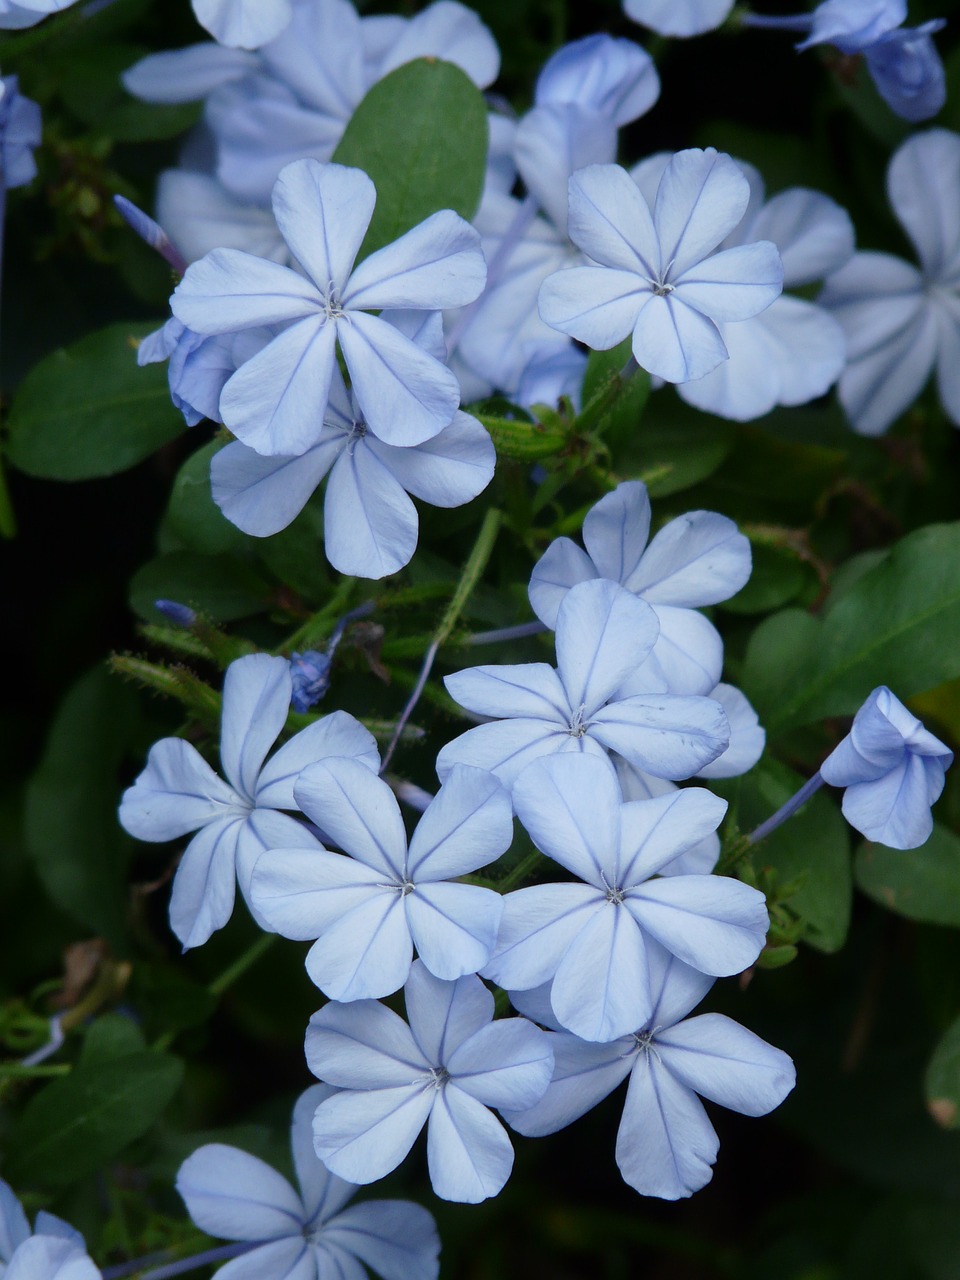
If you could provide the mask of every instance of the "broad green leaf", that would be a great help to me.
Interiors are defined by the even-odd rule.
[[[848,828],[834,801],[822,791],[815,794],[804,807],[758,846],[754,864],[774,868],[780,883],[803,880],[788,905],[802,917],[806,925],[804,940],[820,950],[831,952],[841,948],[846,937],[851,913],[852,888]],[[741,829],[748,832],[778,809],[801,787],[805,779],[775,759],[766,758],[743,779],[738,816]]]
[[[118,141],[140,142],[164,139],[184,132],[198,121],[202,112],[202,103],[159,104],[143,102],[131,96],[122,85],[121,74],[149,51],[144,47],[125,44],[118,44],[100,48],[92,48],[66,53],[61,59],[57,86],[65,102],[80,121]]]
[[[652,478],[647,486],[652,497],[664,497],[702,483],[723,465],[735,443],[735,434],[731,425],[693,410],[671,392],[658,391],[645,408],[642,421],[631,437],[625,441],[616,458],[617,468],[624,475],[649,474]]]
[[[138,704],[134,691],[100,667],[83,676],[68,693],[53,722],[42,760],[26,788],[25,833],[29,852],[46,891],[58,906],[82,924],[116,944],[124,936],[126,911],[125,867],[131,842],[117,823],[116,808],[120,792],[116,773],[137,728]]]
[[[930,1061],[925,1078],[925,1091],[928,1110],[938,1124],[947,1129],[954,1129],[960,1126],[960,1017],[953,1022],[939,1042]]]
[[[181,467],[174,482],[165,518],[165,532],[181,543],[186,549],[212,555],[231,551],[239,547],[250,544],[250,539],[226,519],[211,497],[210,465],[212,457],[223,447],[221,441],[211,441],[192,454]]]
[[[438,210],[450,208],[470,220],[476,211],[482,190],[488,145],[487,111],[482,95],[460,68],[434,58],[419,58],[398,68],[373,86],[355,111],[332,157],[336,163],[360,168],[368,174],[377,188],[377,207],[357,258],[383,247]]]
[[[306,601],[317,605],[324,602],[331,588],[329,572],[323,548],[323,504],[317,494],[289,526],[268,538],[252,539],[252,548],[269,571],[279,582],[299,593]]]
[[[771,617],[756,631],[749,646],[743,677],[744,689],[756,704],[769,731],[776,733],[829,716],[853,715],[873,688],[885,683],[903,700],[960,676],[960,649],[955,640],[960,631],[960,524],[927,525],[904,538],[880,561],[852,581],[849,589],[835,596],[821,623],[813,619],[800,623],[795,611]]]
[[[148,1131],[175,1095],[184,1073],[181,1060],[165,1054],[141,1051],[105,1059],[95,1055],[93,1062],[82,1059],[69,1075],[52,1083],[29,1100],[11,1137],[5,1170],[14,1180],[49,1190],[63,1189],[101,1170],[104,1164],[119,1156],[130,1143]]]
[[[246,562],[230,555],[205,555],[189,551],[176,551],[156,557],[141,567],[131,581],[129,598],[132,609],[142,618],[151,622],[167,621],[154,607],[157,599],[173,600],[202,612],[213,621],[226,622],[264,611],[269,605],[270,587],[258,571]]]
[[[117,1013],[108,1013],[97,1018],[89,1027],[85,1036],[80,1062],[84,1067],[145,1051],[146,1047],[143,1034],[138,1025],[130,1018]]]
[[[858,851],[855,864],[856,885],[877,903],[898,914],[917,921],[960,928],[960,838],[947,828],[935,823],[933,832],[924,846],[911,850],[895,850],[879,844],[865,843]]]
[[[752,547],[752,571],[749,581],[737,594],[723,603],[722,608],[732,613],[755,614],[781,608],[799,595],[815,576],[812,569],[806,565],[789,549],[755,543]]]
[[[9,418],[8,458],[19,470],[42,478],[71,481],[111,475],[128,469],[183,432],[183,418],[170,401],[165,364],[137,367],[136,343],[157,326],[140,323],[112,325],[46,357],[25,377],[14,399]]]

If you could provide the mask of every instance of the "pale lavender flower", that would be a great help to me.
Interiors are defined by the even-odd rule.
[[[276,847],[321,848],[303,823],[281,810],[297,810],[293,785],[304,767],[332,755],[352,757],[375,774],[380,764],[374,737],[348,713],[336,711],[296,734],[265,763],[266,755],[286,722],[292,689],[288,663],[282,658],[257,653],[237,660],[229,666],[224,683],[220,756],[227,782],[222,780],[191,744],[180,738],[166,738],[152,746],[145,769],[123,796],[119,819],[126,831],[144,841],[168,841],[195,831],[176,870],[170,905],[171,926],[185,948],[201,945],[230,918],[237,879],[248,902],[250,880],[256,860],[265,849]]]
[[[0,29],[20,29],[34,25],[46,17],[70,8],[77,0],[0,0]]]
[[[543,1136],[564,1128],[600,1102],[626,1078],[629,1082],[616,1144],[616,1160],[625,1181],[642,1194],[672,1200],[688,1197],[709,1182],[720,1143],[699,1097],[748,1116],[763,1116],[779,1105],[795,1085],[796,1072],[789,1056],[722,1014],[709,1013],[687,1018],[714,982],[654,945],[649,952],[653,1007],[649,1017],[630,1033],[605,1044],[586,1042],[558,1028],[550,1037],[556,1059],[553,1080],[541,1101],[528,1111],[504,1114],[511,1127],[525,1136]],[[521,1011],[550,1029],[556,1028],[545,991],[518,992],[514,1002]]]
[[[87,1255],[83,1236],[63,1220],[45,1211],[38,1212],[33,1232],[20,1202],[9,1185],[0,1178],[0,1279],[5,1280],[99,1280],[100,1274]]]
[[[139,366],[168,361],[168,382],[172,403],[182,413],[187,426],[194,426],[205,419],[221,422],[219,403],[224,386],[241,365],[264,348],[276,334],[274,329],[262,328],[210,336],[199,334],[187,328],[175,317],[171,317],[162,328],[146,336],[138,345],[137,356]]]
[[[38,103],[20,94],[18,76],[12,75],[0,79],[0,191],[10,190],[29,183],[38,173],[32,150],[41,143],[42,128],[41,113]]]
[[[192,0],[193,9],[198,21],[220,44],[235,48],[254,49],[275,39],[289,23],[293,15],[292,0]]]
[[[252,877],[251,897],[259,917],[282,936],[314,942],[305,962],[311,980],[332,1000],[347,1001],[385,996],[401,988],[409,975],[414,947],[428,971],[448,981],[479,970],[494,951],[504,900],[493,890],[456,882],[458,878],[494,861],[509,847],[513,834],[510,796],[490,773],[461,766],[453,769],[420,820],[408,846],[399,806],[389,785],[354,759],[329,759],[304,770],[294,789],[298,805],[345,855],[318,850],[276,848],[260,856]]]
[[[624,0],[624,11],[629,18],[665,36],[688,37],[699,35],[718,27],[725,21],[733,8],[734,0]]]
[[[314,1126],[316,1152],[334,1174],[362,1184],[378,1180],[399,1165],[427,1123],[427,1160],[434,1192],[443,1199],[477,1203],[499,1193],[513,1168],[513,1151],[508,1136],[489,1108],[520,1111],[533,1107],[548,1086],[554,1065],[547,1035],[522,1017],[493,1021],[494,997],[474,974],[448,983],[435,977],[417,960],[404,987],[408,1023],[379,1002],[329,1003],[311,1018],[306,1037],[307,1063],[319,1078],[341,1089],[317,1108]]]

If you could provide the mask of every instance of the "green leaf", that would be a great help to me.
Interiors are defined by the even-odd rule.
[[[748,650],[743,675],[743,689],[755,704],[769,732],[776,733],[828,716],[853,715],[873,688],[885,683],[903,700],[960,676],[960,647],[955,642],[960,629],[960,523],[926,526],[903,538],[883,559],[852,580],[848,590],[833,597],[822,622],[791,611],[773,616],[756,629]]]
[[[622,456],[618,454],[616,461],[622,474],[650,474],[652,478],[648,484],[651,497],[664,497],[701,483],[721,467],[732,450],[735,440],[734,429],[730,424],[694,411],[671,392],[658,392],[646,407],[641,426],[624,445]]]
[[[215,622],[231,621],[264,611],[269,605],[270,588],[258,571],[244,561],[230,555],[205,555],[189,551],[175,551],[155,558],[140,568],[130,582],[130,607],[142,618],[151,622],[166,621],[154,606],[156,599],[174,600],[202,612]]]
[[[128,1017],[115,1013],[108,1013],[97,1018],[87,1030],[80,1061],[84,1067],[109,1061],[116,1058],[144,1051],[146,1047],[143,1035],[138,1026]]]
[[[31,475],[49,479],[72,481],[117,474],[131,467],[183,432],[183,419],[170,400],[165,365],[137,366],[136,343],[156,326],[137,324],[114,324],[46,357],[23,379],[10,411],[8,456],[13,465]]]
[[[125,868],[131,843],[117,822],[116,809],[119,792],[117,770],[136,732],[139,712],[136,694],[102,668],[95,668],[73,686],[55,717],[42,759],[26,790],[25,839],[39,877],[51,899],[74,919],[116,944],[125,934],[126,905]]]
[[[650,377],[644,370],[635,368],[628,378],[620,384],[619,392],[596,418],[595,428],[607,441],[612,449],[617,449],[632,440],[638,430],[650,392]],[[608,397],[611,384],[632,357],[631,340],[627,338],[617,346],[605,351],[590,351],[582,389],[583,414],[590,422],[594,422],[595,406]]]
[[[332,587],[323,548],[323,504],[318,493],[310,500],[292,523],[284,529],[267,538],[253,540],[253,549],[271,574],[285,587],[291,588],[309,602],[320,605],[327,597]]]
[[[781,884],[800,879],[800,888],[789,898],[789,904],[805,921],[804,940],[821,951],[832,952],[841,947],[847,935],[851,911],[852,885],[847,825],[833,800],[822,791],[815,794],[804,807],[759,845],[754,859],[757,866],[773,867]],[[742,829],[748,832],[778,809],[803,785],[805,779],[775,759],[766,758],[743,779],[738,820]]]
[[[760,613],[783,607],[801,593],[813,576],[813,571],[788,549],[755,543],[752,547],[752,571],[749,581],[737,594],[723,603],[722,608],[727,611],[742,614]]]
[[[488,144],[487,110],[481,93],[460,68],[434,58],[420,58],[401,66],[372,87],[353,114],[332,158],[337,163],[364,169],[378,189],[374,215],[358,255],[358,260],[387,244],[436,211],[449,207],[469,220],[477,210],[482,190]]]
[[[939,1042],[930,1061],[925,1077],[925,1092],[928,1111],[942,1128],[953,1129],[960,1127],[960,1018],[956,1018]]]
[[[28,1102],[11,1138],[7,1168],[12,1179],[50,1190],[61,1190],[93,1174],[151,1128],[178,1090],[183,1074],[183,1062],[169,1055],[142,1051],[105,1059],[96,1054],[91,1062],[83,1058],[69,1076],[50,1084]]]
[[[250,540],[224,516],[213,500],[211,494],[210,466],[213,456],[224,446],[217,440],[208,443],[191,455],[181,467],[174,482],[165,518],[165,533],[170,534],[190,550],[213,555],[231,551],[248,544]]]
[[[935,823],[933,832],[924,846],[911,850],[895,850],[879,844],[865,843],[858,851],[855,863],[856,885],[877,903],[898,914],[917,921],[960,928],[960,839],[947,828]]]

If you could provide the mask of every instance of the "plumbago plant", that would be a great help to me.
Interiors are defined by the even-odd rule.
[[[4,221],[1,508],[7,631],[17,642],[5,701],[0,1016],[0,1274],[8,1280],[158,1280],[192,1272],[235,1280],[409,1280],[630,1274],[751,1279],[953,1275],[960,1246],[960,792],[949,768],[960,733],[960,54],[938,11],[900,0],[827,0],[800,13],[756,12],[719,0],[626,0],[623,11],[523,0],[355,8],[349,0],[0,0],[0,222]]]

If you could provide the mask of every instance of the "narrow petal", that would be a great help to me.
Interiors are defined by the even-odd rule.
[[[381,763],[375,737],[354,716],[342,711],[335,711],[300,731],[273,755],[261,771],[258,782],[256,797],[258,806],[292,810],[298,806],[294,796],[294,785],[305,768],[333,756],[350,758],[361,763],[376,775]]]
[[[230,1240],[245,1241],[271,1240],[300,1234],[304,1221],[304,1206],[286,1179],[261,1160],[237,1148],[217,1143],[200,1147],[179,1168],[176,1185],[194,1222],[208,1234]]]
[[[436,1224],[431,1214],[420,1205],[405,1201],[377,1200],[351,1206],[324,1225],[323,1244],[338,1247],[360,1259],[384,1280],[437,1280],[440,1244]]]
[[[479,297],[486,280],[486,268],[477,231],[453,210],[446,209],[435,213],[391,243],[367,257],[356,269],[343,296],[344,305],[352,309],[414,308],[433,311],[466,305]]]
[[[241,820],[236,818],[223,818],[207,825],[196,835],[187,847],[177,869],[172,888],[169,911],[171,928],[186,949],[201,945],[230,918],[234,906],[236,878],[235,870],[237,838]]]
[[[246,533],[259,537],[267,537],[287,527],[301,511],[348,441],[342,434],[331,432],[318,444],[297,457],[264,456],[240,442],[231,443],[217,453],[211,461],[211,487],[213,499],[228,520]]]
[[[640,926],[686,963],[707,974],[730,977],[752,965],[763,947],[769,922],[763,894],[738,881],[718,876],[686,875],[655,880],[628,891],[625,904]]]
[[[323,293],[332,285],[342,294],[355,258],[372,216],[376,200],[375,185],[362,170],[304,158],[287,165],[282,171],[274,187],[272,200],[275,217],[292,252]]]
[[[311,949],[306,960],[307,972],[311,979],[331,1000],[347,1002],[387,996],[400,989],[406,980],[413,957],[413,944],[399,888],[382,886],[327,928]]]
[[[681,1083],[707,1099],[742,1114],[753,1116],[765,1115],[779,1105],[795,1085],[796,1073],[790,1057],[729,1018],[714,1012],[686,1020],[657,1034],[656,1043],[664,1067]]]
[[[172,840],[226,815],[244,805],[242,798],[217,775],[192,745],[179,738],[166,738],[151,747],[146,766],[133,785],[124,792],[119,811],[119,821],[126,831],[140,840],[159,841]]]
[[[499,1121],[480,1103],[459,1089],[449,1085],[438,1093],[430,1118],[428,1133],[428,1165],[434,1193],[443,1199],[469,1203],[478,1203],[500,1192],[508,1178],[513,1166],[514,1153],[508,1136]]]
[[[375,451],[363,439],[351,442],[335,463],[328,482],[324,510],[324,545],[328,560],[339,572],[377,580],[396,572],[410,561],[416,548],[419,528],[417,512],[401,486]]]
[[[618,862],[615,872],[617,885],[627,887],[636,885],[658,872],[675,857],[697,844],[715,831],[726,813],[727,803],[704,788],[691,787],[675,790],[648,800],[632,801],[622,806],[621,819],[622,836]]]
[[[672,1200],[686,1198],[710,1181],[719,1146],[719,1141],[702,1105],[694,1093],[676,1080],[657,1060],[651,1051],[638,1057],[632,1072],[616,1147],[617,1164],[626,1182],[642,1194]]]
[[[534,567],[529,583],[528,594],[531,605],[538,618],[550,629],[555,629],[560,605],[570,588],[578,583],[600,576],[590,556],[567,537],[561,537],[554,540]]]
[[[378,1180],[398,1166],[407,1155],[434,1106],[437,1091],[421,1082],[398,1087],[383,1088],[362,1092],[347,1090],[336,1094],[321,1104],[316,1113],[314,1131],[317,1152],[327,1167],[338,1176],[361,1185]]]
[[[513,837],[512,808],[509,795],[495,777],[483,771],[457,765],[448,775],[440,791],[421,818],[410,842],[407,864],[407,876],[417,881],[451,879],[493,862],[509,847]]]
[[[220,754],[225,773],[235,788],[254,804],[259,772],[268,751],[284,726],[289,709],[291,693],[289,665],[285,659],[260,653],[246,656],[235,661],[228,668],[224,683]]]
[[[582,710],[587,718],[613,694],[633,667],[642,662],[655,644],[660,629],[656,615],[649,605],[607,579],[594,579],[572,587],[559,607],[556,640],[558,670],[572,708]]]
[[[580,879],[601,889],[604,875],[615,876],[620,836],[619,814],[622,798],[614,769],[607,760],[576,755],[555,755],[531,764],[519,777],[513,791],[513,801],[517,816],[539,849]]]
[[[171,308],[178,319],[193,332],[209,334],[230,333],[241,329],[289,322],[316,315],[323,304],[314,285],[291,269],[238,250],[218,248],[190,266],[171,298]]]
[[[459,406],[460,394],[459,384],[452,372],[381,318],[358,311],[350,311],[348,322],[338,325],[338,335],[354,392],[370,430],[388,444],[399,446],[417,445],[437,434],[451,422]]]
[[[738,223],[746,210],[750,195],[749,184],[736,163],[727,155],[708,147],[704,150],[690,149],[676,153],[665,170],[658,191],[654,214],[654,223],[661,247],[662,260],[674,279],[702,260]]]
[[[447,1066],[455,1085],[486,1106],[521,1110],[533,1105],[543,1096],[552,1076],[554,1062],[550,1035],[523,1018],[506,1018],[487,1025],[457,1047],[447,1060]]]
[[[664,296],[651,295],[648,304],[639,312],[633,331],[632,349],[638,364],[649,372],[670,382],[683,383],[700,377],[708,373],[727,357],[727,351],[716,325],[699,311],[686,305],[672,293]]]
[[[143,58],[122,74],[122,82],[129,93],[146,101],[158,103],[177,103],[195,101],[206,97],[215,89],[256,69],[257,60],[254,54],[237,49],[226,49],[205,41],[182,49],[166,51]]]
[[[503,898],[495,891],[467,884],[430,882],[420,885],[404,899],[408,925],[417,953],[429,971],[439,978],[450,981],[475,973],[485,965],[494,951],[503,910]]]
[[[526,717],[551,721],[565,726],[569,725],[570,711],[566,694],[556,671],[545,663],[501,664],[471,668],[448,675],[444,680],[447,690],[456,701],[469,710],[484,715],[506,717]]]
[[[285,937],[301,941],[315,941],[341,918],[366,901],[382,896],[382,874],[349,857],[321,850],[275,848],[263,853],[258,860],[251,879],[251,896],[254,907],[271,929]]]
[[[584,1040],[607,1042],[632,1032],[645,1023],[652,1009],[652,1003],[643,935],[636,921],[620,902],[606,901],[570,942],[557,970],[551,990],[551,1004],[558,1019],[565,1028]]]
[[[593,714],[588,733],[606,748],[617,752],[640,770],[675,781],[692,776],[722,753],[729,743],[729,727],[722,707],[710,698],[661,695],[636,695],[613,702]]]
[[[410,1029],[401,1017],[376,1001],[364,1000],[347,1004],[329,1003],[311,1017],[306,1033],[305,1048],[307,1063],[313,1073],[326,1082],[340,1088],[376,1091],[409,1085],[432,1066],[418,1046]]]
[[[366,764],[354,759],[332,757],[317,762],[304,770],[294,788],[294,794],[300,808],[344,851],[395,882],[403,881],[406,850],[406,837],[398,804],[390,788]]]
[[[484,975],[506,989],[519,990],[536,987],[552,979],[573,940],[595,914],[603,911],[606,905],[604,895],[590,886],[573,884],[536,885],[505,895],[504,910],[496,952],[485,968]]]
[[[504,1110],[502,1114],[512,1128],[525,1136],[538,1137],[557,1132],[585,1114],[612,1092],[629,1073],[633,1065],[632,1038],[604,1044],[586,1042],[566,1033],[550,1035],[555,1061],[553,1078],[542,1099],[531,1108],[521,1111]]]
[[[570,267],[555,272],[543,282],[539,292],[539,313],[544,322],[552,328],[575,338],[596,350],[610,349],[627,337],[635,327],[642,310],[653,297],[651,286],[641,277],[631,272],[603,267]]]

